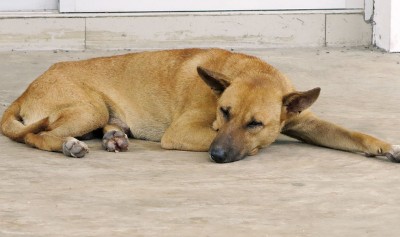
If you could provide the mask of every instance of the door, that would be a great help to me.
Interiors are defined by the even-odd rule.
[[[278,0],[280,1],[274,0],[117,0],[109,1],[87,0],[60,0],[60,12],[145,12],[178,11],[228,11],[243,10],[247,11],[256,10],[303,10],[326,9],[364,9],[364,0]]]
[[[40,11],[53,10],[57,10],[58,8],[58,0],[11,0],[7,1],[3,0],[4,1],[0,1],[0,11],[4,11],[2,12],[9,11]]]

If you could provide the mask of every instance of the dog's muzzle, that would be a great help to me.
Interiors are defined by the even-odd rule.
[[[212,147],[209,152],[210,158],[212,160],[216,162],[217,163],[222,163],[233,162],[228,160],[228,153],[224,148],[220,147]]]
[[[209,151],[209,155],[211,160],[216,162],[217,163],[228,163],[237,161],[242,159],[246,156],[245,155],[240,153],[234,149],[230,148],[226,148],[222,146],[217,146],[219,145],[215,146],[211,146],[210,150]]]

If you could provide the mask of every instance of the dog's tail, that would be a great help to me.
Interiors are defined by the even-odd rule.
[[[20,115],[20,106],[17,101],[13,103],[7,108],[3,115],[2,119],[0,123],[1,132],[6,136],[13,140],[19,142],[23,142],[26,135],[30,133],[38,133],[45,130],[48,127],[49,121],[48,117],[40,120],[34,123],[28,125],[24,125],[22,117]]]

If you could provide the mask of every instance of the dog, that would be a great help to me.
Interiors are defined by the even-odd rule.
[[[126,54],[117,56],[96,58],[80,61],[56,63],[29,85],[26,91],[9,106],[4,113],[1,122],[1,130],[4,135],[15,141],[24,143],[41,150],[63,152],[66,156],[81,158],[88,153],[88,146],[80,140],[91,138],[95,132],[102,131],[103,135],[102,144],[105,150],[112,152],[126,151],[128,147],[128,137],[161,142],[161,148],[189,151],[208,151],[210,158],[217,163],[224,163],[238,161],[249,155],[255,155],[260,149],[268,146],[275,141],[280,133],[284,134],[310,144],[341,150],[360,153],[370,156],[385,156],[392,161],[400,162],[400,145],[393,145],[368,135],[346,129],[318,118],[308,109],[320,95],[320,87],[305,91],[297,91],[288,79],[279,71],[265,62],[253,56],[217,49],[180,49]]]

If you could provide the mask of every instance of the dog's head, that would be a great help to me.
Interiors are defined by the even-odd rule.
[[[316,88],[305,92],[295,92],[287,94],[282,94],[282,88],[276,85],[280,83],[272,83],[264,78],[240,78],[240,80],[231,80],[222,74],[199,67],[197,69],[200,76],[204,81],[214,92],[218,97],[216,119],[213,124],[213,129],[217,131],[217,135],[210,147],[209,152],[211,159],[218,163],[225,163],[240,160],[247,156],[256,154],[260,148],[268,146],[276,140],[286,120],[298,114],[313,104],[319,95],[320,89]]]

